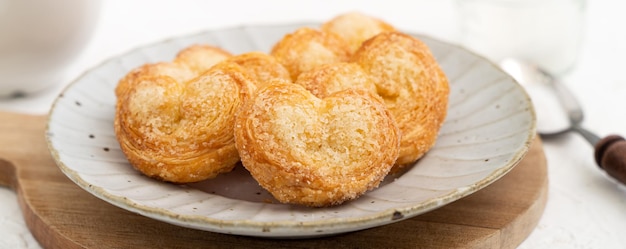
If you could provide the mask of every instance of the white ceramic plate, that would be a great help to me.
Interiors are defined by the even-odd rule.
[[[440,207],[483,188],[498,179],[513,168],[525,154],[535,133],[535,116],[528,96],[516,82],[496,66],[465,50],[430,38],[420,36],[430,47],[449,78],[451,86],[449,113],[435,147],[413,167],[401,175],[389,176],[379,188],[367,193],[358,199],[333,208],[308,208],[278,203],[252,179],[241,166],[233,172],[205,182],[183,186],[160,182],[145,177],[131,167],[119,147],[113,131],[113,123],[115,100],[114,89],[119,79],[132,69],[145,63],[171,60],[178,51],[191,44],[206,43],[220,46],[235,54],[254,50],[267,51],[284,35],[306,24],[292,24],[275,26],[252,26],[210,31],[194,35],[175,38],[139,48],[109,60],[85,73],[69,86],[56,100],[49,115],[47,138],[51,152],[61,170],[75,183],[90,193],[114,205],[148,217],[181,226],[222,233],[268,237],[309,237],[322,236],[375,227],[403,220]]]

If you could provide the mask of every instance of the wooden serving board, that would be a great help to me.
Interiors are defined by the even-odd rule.
[[[91,195],[74,184],[58,169],[49,153],[45,139],[46,117],[6,113],[0,112],[0,183],[15,190],[27,225],[40,244],[46,248],[268,248],[467,248],[516,248],[534,228],[543,212],[547,197],[547,175],[546,162],[541,143],[537,138],[523,161],[509,173],[493,184],[467,197],[425,214],[393,224],[340,235],[313,239],[293,240],[278,240],[220,234],[179,227],[141,216],[116,207]]]

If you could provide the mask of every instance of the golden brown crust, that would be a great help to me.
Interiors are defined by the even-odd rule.
[[[137,169],[148,176],[165,181],[180,183],[195,182],[214,177],[218,174],[230,171],[239,160],[239,156],[234,144],[233,129],[235,112],[255,87],[243,68],[234,63],[226,61],[219,63],[203,73],[193,76],[174,74],[159,70],[162,66],[175,72],[189,72],[184,68],[200,68],[198,64],[187,66],[176,60],[174,63],[143,67],[132,72],[119,83],[127,80],[123,90],[119,90],[114,124],[115,132],[121,148],[131,164]],[[179,66],[183,69],[176,69],[175,65]]]
[[[116,89],[117,100],[114,129],[121,148],[133,167],[153,178],[178,183],[202,181],[231,170],[240,159],[252,176],[280,202],[317,207],[337,205],[356,198],[376,187],[391,170],[398,170],[422,157],[434,144],[446,115],[449,89],[446,77],[425,44],[413,37],[396,31],[388,23],[357,13],[348,13],[323,24],[321,30],[302,28],[285,36],[274,45],[270,54],[251,52],[234,56],[219,48],[197,45],[181,50],[173,61],[147,64],[133,70],[121,79]]]
[[[323,98],[330,95],[335,92],[351,88],[366,90],[376,94],[376,86],[372,78],[358,65],[354,63],[340,62],[338,63],[326,64],[302,73],[298,78],[295,83],[303,86],[313,94],[319,98]]]
[[[313,68],[324,64],[347,61],[350,54],[348,44],[341,38],[334,34],[324,32],[314,29],[305,27],[297,30],[292,33],[285,35],[279,42],[274,45],[270,54],[276,58],[289,72],[291,76],[291,80],[295,81],[300,73],[307,71]]]
[[[391,25],[379,19],[357,12],[352,12],[340,15],[324,23],[320,29],[324,32],[335,33],[344,39],[349,45],[351,53],[354,53],[361,45],[364,41],[382,32],[395,31],[395,28]]]
[[[220,48],[208,45],[203,45],[198,44],[187,47],[179,52],[173,62],[179,65],[183,65],[191,69],[194,73],[199,74],[203,73],[214,65],[232,56],[232,54]]]
[[[242,162],[259,184],[273,194],[275,198],[284,203],[299,204],[316,207],[336,205],[355,198],[376,187],[388,173],[394,163],[398,153],[399,139],[399,132],[391,116],[378,96],[369,92],[352,89],[335,93],[323,99],[317,98],[301,86],[277,80],[260,88],[250,100],[246,102],[236,117],[235,128],[236,145],[240,153]]]
[[[259,86],[274,79],[291,80],[289,72],[276,58],[268,54],[261,52],[248,52],[228,58],[228,60],[240,65],[244,68],[250,77],[254,80],[256,85]]]
[[[231,56],[231,54],[219,48],[208,45],[195,44],[188,47],[180,51],[172,62],[160,62],[152,64],[146,64],[132,70],[120,80],[116,89],[116,96],[123,95],[126,90],[130,89],[135,82],[138,82],[138,78],[148,75],[155,76],[167,76],[172,78],[176,81],[183,82],[190,80],[208,69],[215,64]]]
[[[397,168],[415,161],[424,155],[435,143],[440,128],[446,116],[449,91],[447,79],[427,46],[417,38],[398,32],[384,32],[366,41],[352,57],[352,61],[358,64],[373,77],[377,87],[377,92],[385,101],[387,107],[393,115],[402,133],[402,139],[400,153],[397,163]]]

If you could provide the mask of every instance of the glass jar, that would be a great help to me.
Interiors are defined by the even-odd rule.
[[[553,74],[562,74],[574,66],[578,56],[584,28],[585,0],[456,0],[460,39],[462,45],[496,62],[508,57],[514,57],[532,62],[542,67]]]

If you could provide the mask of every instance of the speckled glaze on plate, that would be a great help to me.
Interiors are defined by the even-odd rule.
[[[191,44],[206,43],[219,46],[235,54],[256,50],[267,52],[283,35],[303,26],[316,26],[313,24],[288,24],[267,26],[249,26],[203,32],[198,34],[171,39],[139,48],[109,60],[86,72],[66,88],[56,100],[50,112],[46,137],[50,150],[60,169],[79,186],[99,198],[124,209],[158,220],[181,226],[221,233],[278,238],[296,238],[324,236],[369,228],[403,220],[437,208],[470,194],[492,183],[511,170],[526,153],[535,133],[535,116],[528,96],[514,80],[492,63],[461,48],[428,37],[415,35],[428,44],[450,80],[451,90],[448,115],[434,148],[407,171],[387,177],[380,187],[353,201],[332,208],[309,208],[278,203],[254,181],[243,167],[239,166],[232,172],[204,182],[185,185],[168,184],[145,177],[131,167],[120,149],[113,130],[115,103],[114,89],[119,79],[132,69],[145,63],[171,60],[179,50]]]

